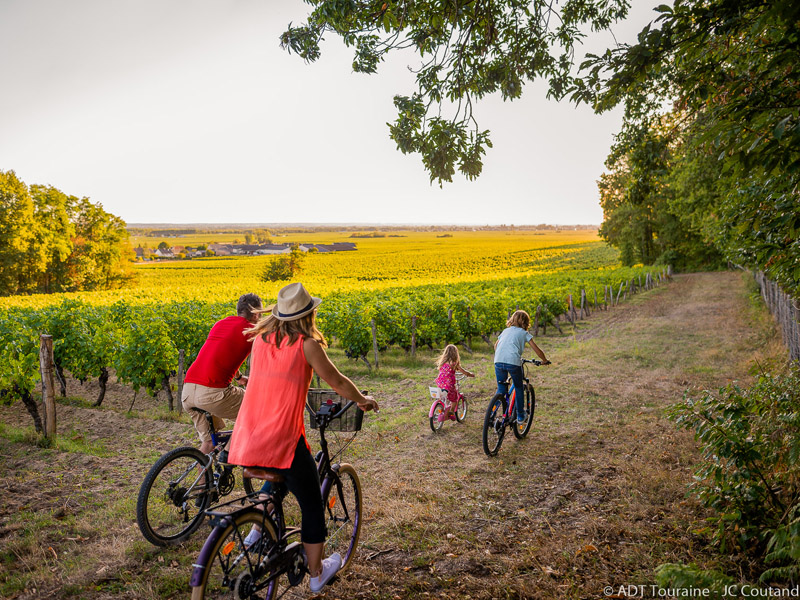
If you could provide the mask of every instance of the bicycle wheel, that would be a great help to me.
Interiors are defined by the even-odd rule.
[[[209,475],[204,466],[208,458],[194,447],[181,447],[168,452],[158,459],[146,476],[141,486],[137,501],[137,522],[145,539],[157,546],[175,545],[187,539],[201,524],[205,510],[210,502],[212,484]]]
[[[438,419],[444,413],[445,409],[444,404],[440,401],[436,401],[434,405],[432,414],[429,418],[430,426],[433,432],[437,432],[442,429],[443,424],[443,420]]]
[[[264,556],[275,543],[277,536],[272,524],[264,519],[260,510],[253,508],[237,514],[227,526],[216,526],[208,540],[217,535],[215,542],[205,542],[213,544],[207,553],[205,545],[192,577],[192,600],[214,600],[238,598],[249,598],[255,594],[259,587],[257,568]],[[255,524],[263,530],[261,540],[248,548],[244,547],[244,540]],[[263,585],[267,588],[267,598],[271,597],[272,587]],[[269,574],[264,574],[261,580],[265,579]]]
[[[359,540],[362,514],[362,494],[360,480],[353,466],[349,464],[344,463],[339,466],[338,476],[333,478],[327,488],[323,490],[323,500],[326,516],[327,538],[325,544],[325,557],[334,552],[339,552],[342,557],[342,572],[350,566]]]
[[[527,417],[526,421],[522,424],[518,424],[515,417],[512,421],[512,428],[517,439],[522,439],[528,434],[533,422],[535,407],[535,394],[533,386],[529,384],[524,387],[524,397],[523,404]]]
[[[458,422],[463,423],[467,417],[468,407],[466,398],[462,398],[459,400],[458,407],[456,413],[456,417]]]
[[[482,437],[484,452],[489,456],[495,456],[498,452],[502,443],[505,432],[505,422],[504,417],[506,410],[506,402],[505,397],[501,394],[496,394],[490,402],[487,408],[484,421]]]

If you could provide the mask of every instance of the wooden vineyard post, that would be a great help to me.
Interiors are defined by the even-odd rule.
[[[620,283],[619,291],[618,291],[615,303],[615,305],[618,305],[620,301],[620,298],[622,294],[624,286],[625,286],[625,282],[624,281]]]
[[[471,326],[471,307],[466,307],[466,313],[467,328],[470,333],[472,329]],[[467,344],[470,349],[472,345],[472,339],[471,334],[467,336]]]
[[[411,356],[414,357],[416,352],[416,333],[417,317],[412,315],[411,320]]]
[[[534,320],[534,330],[533,334],[534,336],[538,336],[539,325],[541,309],[541,305],[538,305],[536,309]]]
[[[598,299],[596,287],[594,289],[593,287],[594,295],[594,309],[597,310],[598,308]]]
[[[568,294],[568,309],[567,313],[568,319],[572,324],[574,328],[575,325],[574,318],[573,314],[574,312],[574,307],[573,303],[572,294]]]
[[[371,321],[372,338],[374,357],[374,365],[377,370],[379,362],[377,338],[377,333],[375,320],[374,317]]]
[[[182,393],[184,381],[185,352],[184,349],[179,349],[179,359],[177,377],[177,393],[178,401],[177,406],[179,415],[182,411]]]
[[[448,335],[445,340],[445,344],[449,344],[451,340],[449,338],[448,340],[449,334],[449,333],[452,329],[450,328],[452,327],[453,311],[451,307],[449,310],[448,308]]]
[[[40,354],[39,352],[42,387],[42,403],[43,433],[46,438],[54,438],[56,434],[56,411],[54,398],[55,392],[55,386],[53,370],[53,341],[51,335],[43,334],[40,337]]]

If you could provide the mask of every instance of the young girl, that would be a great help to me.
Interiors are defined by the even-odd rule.
[[[441,422],[447,419],[456,420],[455,413],[457,409],[458,401],[458,395],[455,376],[457,371],[469,377],[474,377],[474,374],[469,372],[461,367],[459,351],[455,345],[450,344],[445,347],[441,355],[435,363],[439,370],[439,374],[435,382],[438,387],[447,391],[447,401],[445,412],[441,414],[438,418]]]
[[[339,394],[356,403],[365,412],[379,407],[370,396],[363,396],[349,378],[341,374],[325,353],[326,341],[315,325],[315,312],[322,300],[310,296],[301,283],[292,283],[279,291],[276,305],[269,316],[261,320],[248,331],[253,340],[249,381],[230,444],[229,460],[234,464],[275,470],[284,476],[286,487],[297,499],[302,512],[301,537],[307,555],[311,591],[317,594],[341,567],[342,559],[337,552],[322,561],[323,546],[326,536],[325,518],[316,465],[305,437],[304,410],[313,370]],[[254,529],[246,538],[245,545],[256,543],[261,532]]]
[[[505,395],[508,390],[507,379],[510,374],[515,390],[523,390],[522,356],[527,342],[545,366],[550,364],[544,353],[535,343],[532,336],[528,331],[530,320],[528,313],[523,310],[518,310],[511,315],[506,324],[506,329],[499,335],[495,345],[495,354],[494,358],[496,378],[498,386],[497,393]],[[521,423],[525,422],[527,416],[522,402],[516,402],[517,421]]]

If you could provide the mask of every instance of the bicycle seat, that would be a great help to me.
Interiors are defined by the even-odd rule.
[[[243,472],[245,477],[259,479],[268,481],[272,483],[282,483],[285,479],[283,475],[272,470],[256,467],[245,467]]]

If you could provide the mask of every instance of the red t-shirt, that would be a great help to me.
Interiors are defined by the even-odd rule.
[[[193,383],[213,388],[225,388],[230,384],[237,370],[250,354],[253,344],[243,335],[243,331],[252,327],[251,323],[241,316],[231,316],[217,322],[212,328],[196,359],[189,368],[184,379],[185,383]]]

